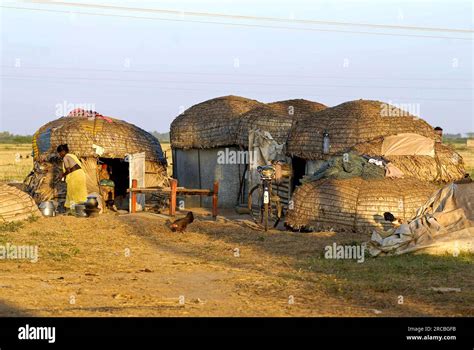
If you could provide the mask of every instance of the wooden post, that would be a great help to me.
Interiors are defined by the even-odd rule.
[[[132,190],[137,188],[137,181],[136,179],[132,179],[132,183],[131,200],[131,213],[136,213],[137,197],[137,195],[135,191]]]
[[[212,205],[212,215],[214,219],[216,219],[218,212],[218,197],[219,183],[216,181],[213,186]]]
[[[176,193],[178,181],[175,179],[171,179],[170,182],[170,187],[171,191],[170,196],[170,200],[169,215],[171,216],[175,216],[176,210]]]

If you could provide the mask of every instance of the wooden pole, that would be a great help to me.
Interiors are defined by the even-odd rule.
[[[137,196],[136,192],[132,190],[131,193],[131,213],[136,213],[137,197]],[[137,188],[137,181],[136,179],[132,179],[132,189],[133,189]]]
[[[216,180],[216,182],[214,182],[212,200],[212,215],[214,219],[216,219],[218,212],[218,198],[219,184]]]
[[[175,179],[171,179],[170,182],[170,187],[171,191],[170,196],[170,200],[169,215],[171,216],[175,216],[176,210],[176,193],[178,181]]]

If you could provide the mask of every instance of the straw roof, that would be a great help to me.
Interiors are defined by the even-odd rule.
[[[0,222],[10,222],[24,220],[29,218],[32,216],[41,216],[41,214],[33,199],[26,193],[12,186],[4,184],[0,184],[0,193],[2,194],[0,198]]]
[[[315,160],[325,158],[322,152],[323,138],[323,132],[328,131],[330,140],[330,154],[340,154],[356,144],[370,141],[378,137],[403,133],[414,133],[434,139],[435,135],[432,127],[423,120],[393,106],[379,101],[363,100],[356,100],[343,103],[334,107],[324,109],[307,118],[298,122],[291,130],[288,141],[288,153],[293,156],[297,156],[306,159]],[[389,115],[384,114],[389,111]]]
[[[250,129],[259,129],[270,133],[277,143],[286,143],[288,136],[290,130],[296,121],[312,116],[316,112],[324,109],[327,107],[319,103],[301,99],[291,100],[275,102],[265,105],[258,106],[243,114],[240,118],[237,135],[237,144],[248,147],[249,140],[248,135]]]
[[[288,100],[278,101],[266,104],[275,110],[279,110],[284,114],[292,116],[297,119],[311,116],[314,113],[318,112],[327,108],[325,105],[320,103],[303,99],[290,99]]]
[[[407,176],[416,178],[424,181],[439,182],[445,182],[445,183],[462,179],[466,173],[463,159],[451,146],[436,142],[435,145],[435,157],[422,155],[402,156],[384,156],[384,158],[391,162]],[[381,153],[383,138],[380,138],[373,141],[356,145],[351,149],[358,153],[373,156],[379,156]]]
[[[93,147],[93,144],[104,148],[104,153],[100,157],[109,158],[123,158],[128,154],[145,152],[147,160],[166,164],[166,160],[163,154],[160,142],[155,137],[144,130],[134,125],[121,120],[102,116],[98,114],[94,117],[89,117],[78,115],[74,115],[60,118],[50,122],[43,126],[34,134],[33,143],[34,159],[37,160],[47,159],[50,155],[56,155],[56,147],[61,144],[68,144],[70,151],[79,157],[85,158],[90,157],[97,157],[96,151]]]
[[[240,116],[250,110],[263,104],[257,101],[237,96],[224,96],[205,101],[189,108],[175,119],[171,124],[170,136],[172,147],[185,149],[194,148],[209,148],[232,145],[236,145],[236,134]]]
[[[414,216],[416,211],[429,197],[437,189],[435,185],[411,178],[401,179],[392,179],[364,180],[360,178],[352,178],[343,180],[331,179],[324,179],[303,184],[296,189],[293,195],[293,209],[288,211],[286,222],[291,228],[298,229],[327,230],[332,229],[346,231],[352,231],[364,233],[370,233],[373,229],[390,227],[390,223],[384,221],[383,213],[387,211],[402,219],[407,220]]]

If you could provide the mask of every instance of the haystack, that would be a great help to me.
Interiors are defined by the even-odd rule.
[[[330,141],[330,155],[340,154],[357,144],[367,142],[380,137],[402,133],[413,133],[435,139],[435,134],[433,128],[423,120],[395,107],[379,101],[363,100],[356,100],[343,103],[337,106],[325,109],[316,113],[312,116],[298,122],[291,130],[288,142],[288,154],[308,160],[316,160],[325,158],[329,155],[323,154],[323,133],[328,132]],[[386,111],[390,111],[387,116]]]
[[[126,195],[126,190],[129,186],[129,173],[128,164],[125,160],[128,154],[145,153],[145,185],[149,187],[160,186],[167,183],[166,160],[158,140],[153,136],[139,127],[121,120],[103,116],[94,112],[72,114],[50,122],[40,128],[33,136],[34,169],[27,180],[27,189],[37,202],[48,200],[60,200],[65,197],[65,185],[59,178],[62,171],[62,161],[58,157],[56,149],[59,144],[68,144],[70,151],[81,159],[87,178],[88,193],[99,192],[98,165],[99,161],[108,165],[112,168],[115,185],[116,195]]]
[[[452,146],[443,144],[438,142],[434,142],[434,156],[424,155],[383,155],[382,149],[383,137],[369,142],[356,145],[351,149],[360,154],[365,154],[376,157],[382,155],[386,160],[390,162],[403,172],[408,177],[413,177],[424,181],[435,182],[442,182],[446,183],[462,179],[466,173],[463,158],[456,152]]]
[[[240,116],[244,113],[262,104],[258,101],[236,96],[224,96],[205,101],[193,106],[177,117],[171,124],[170,136],[172,147],[182,149],[202,149],[219,147],[224,146],[231,146],[236,144],[236,133],[238,126]]]
[[[269,132],[275,141],[280,144],[287,142],[289,132],[296,122],[312,116],[316,112],[320,111],[328,107],[319,103],[301,99],[295,99],[270,103],[266,105],[259,106],[242,115],[240,119],[237,135],[237,143],[248,148],[249,136],[249,130],[254,129],[258,129]]]
[[[401,179],[364,180],[360,178],[352,178],[343,180],[331,179],[324,179],[303,184],[296,189],[293,196],[293,209],[288,211],[286,222],[292,229],[309,229],[318,231],[322,230],[351,231],[365,233],[371,233],[372,229],[379,228],[388,229],[392,224],[383,220],[383,212],[390,212],[399,218],[407,220],[414,216],[416,211],[437,188],[435,185],[411,178]]]
[[[12,186],[4,184],[0,184],[0,223],[25,220],[33,216],[40,217],[41,214],[34,200],[26,193]]]

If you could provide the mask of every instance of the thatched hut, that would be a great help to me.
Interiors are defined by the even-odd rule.
[[[315,102],[302,99],[292,99],[294,100],[279,101],[256,107],[243,114],[240,118],[237,135],[237,143],[248,148],[249,136],[249,130],[256,129],[269,132],[275,141],[280,144],[286,144],[290,130],[294,126],[296,122],[312,116],[316,113],[327,108],[325,105]]]
[[[262,104],[260,102],[242,97],[230,95],[216,98],[202,102],[189,108],[180,115],[172,122],[170,133],[172,147],[178,149],[208,149],[226,146],[232,146],[236,144],[235,140],[240,116],[246,112]]]
[[[406,170],[406,176],[414,176],[426,181],[449,181],[461,178],[464,172],[462,160],[460,155],[440,144],[432,126],[425,121],[396,107],[379,101],[361,100],[356,100],[343,103],[337,106],[325,109],[313,115],[298,122],[291,130],[288,139],[287,152],[293,159],[293,166],[296,178],[300,178],[305,174],[311,174],[314,170],[316,161],[329,158],[334,155],[338,155],[351,150],[376,156],[383,156],[377,150],[384,138],[388,136],[402,134],[413,134],[422,136],[431,140],[435,143],[435,155],[430,159],[416,155],[412,156],[396,156],[389,158],[398,166]],[[325,153],[323,149],[323,137],[327,132],[329,143],[329,151]],[[418,175],[426,172],[427,170],[430,174]],[[439,173],[435,172],[435,168],[439,169]],[[368,148],[372,152],[367,152]],[[424,168],[429,166],[429,170]]]
[[[149,187],[166,185],[168,180],[166,172],[166,160],[159,142],[154,136],[134,125],[118,119],[103,116],[94,112],[79,111],[45,124],[33,136],[33,147],[34,169],[27,180],[27,191],[31,193],[36,201],[55,200],[61,201],[65,196],[65,185],[60,180],[62,163],[56,152],[56,147],[61,144],[68,144],[70,151],[80,158],[87,177],[88,193],[99,192],[98,163],[107,164],[112,170],[111,178],[115,183],[115,196],[126,196],[126,189],[130,187],[130,164],[128,155],[144,154],[143,185]]]
[[[0,184],[0,223],[11,222],[25,220],[33,216],[40,217],[41,214],[34,200],[26,193],[12,186],[4,184]]]
[[[219,207],[231,207],[235,206],[242,190],[242,183],[241,178],[245,168],[245,156],[236,141],[238,126],[241,115],[256,107],[264,105],[258,101],[236,96],[226,96],[209,100],[190,107],[175,119],[171,125],[170,135],[173,158],[173,175],[178,181],[179,186],[194,188],[212,188],[214,181],[219,181],[221,185],[219,191]],[[190,197],[185,199],[184,206],[209,206],[210,202],[205,198]]]
[[[322,159],[328,156],[342,153],[357,144],[367,142],[380,137],[402,133],[413,133],[435,139],[435,134],[433,129],[427,122],[404,111],[380,101],[362,100],[356,100],[343,103],[334,107],[325,109],[310,117],[297,123],[291,131],[288,142],[288,153],[293,156],[297,156],[305,159],[314,160]],[[330,149],[328,154],[323,154],[323,135],[325,131],[329,134],[330,142]],[[388,115],[384,113],[385,108],[392,113]]]
[[[298,119],[311,116],[315,113],[328,108],[323,104],[309,100],[301,99],[288,99],[290,100],[285,100],[273,102],[266,104],[275,110],[279,110],[283,114],[293,116]]]
[[[382,156],[403,172],[405,176],[414,177],[421,180],[431,182],[446,183],[462,179],[466,173],[463,158],[449,145],[443,144],[439,142],[433,142],[433,147],[434,151],[432,155],[390,155],[384,154],[383,147],[384,138],[380,138],[370,142],[362,143],[354,146],[351,150],[355,151],[360,154],[364,154],[375,157]]]
[[[181,186],[196,188],[211,188],[213,180],[221,182],[219,197],[219,206],[224,207],[232,207],[237,204],[245,202],[248,188],[246,170],[249,159],[249,154],[244,152],[249,148],[249,130],[256,129],[270,133],[276,142],[280,144],[286,144],[289,131],[297,120],[303,119],[327,107],[318,103],[300,99],[281,101],[266,104],[253,100],[236,96],[226,96],[209,100],[193,106],[180,115],[172,122],[170,135],[173,152],[173,173]],[[188,198],[185,203],[190,206],[207,204],[206,199]],[[219,155],[224,155],[225,160],[224,164],[218,161]]]
[[[376,228],[390,228],[392,224],[385,221],[383,216],[384,212],[390,212],[400,219],[407,220],[414,216],[415,212],[437,188],[436,185],[411,178],[401,179],[390,179],[364,180],[358,177],[347,179],[323,179],[306,183],[296,189],[293,196],[293,206],[287,215],[286,224],[294,229],[324,230],[351,231],[363,233],[369,233]]]

